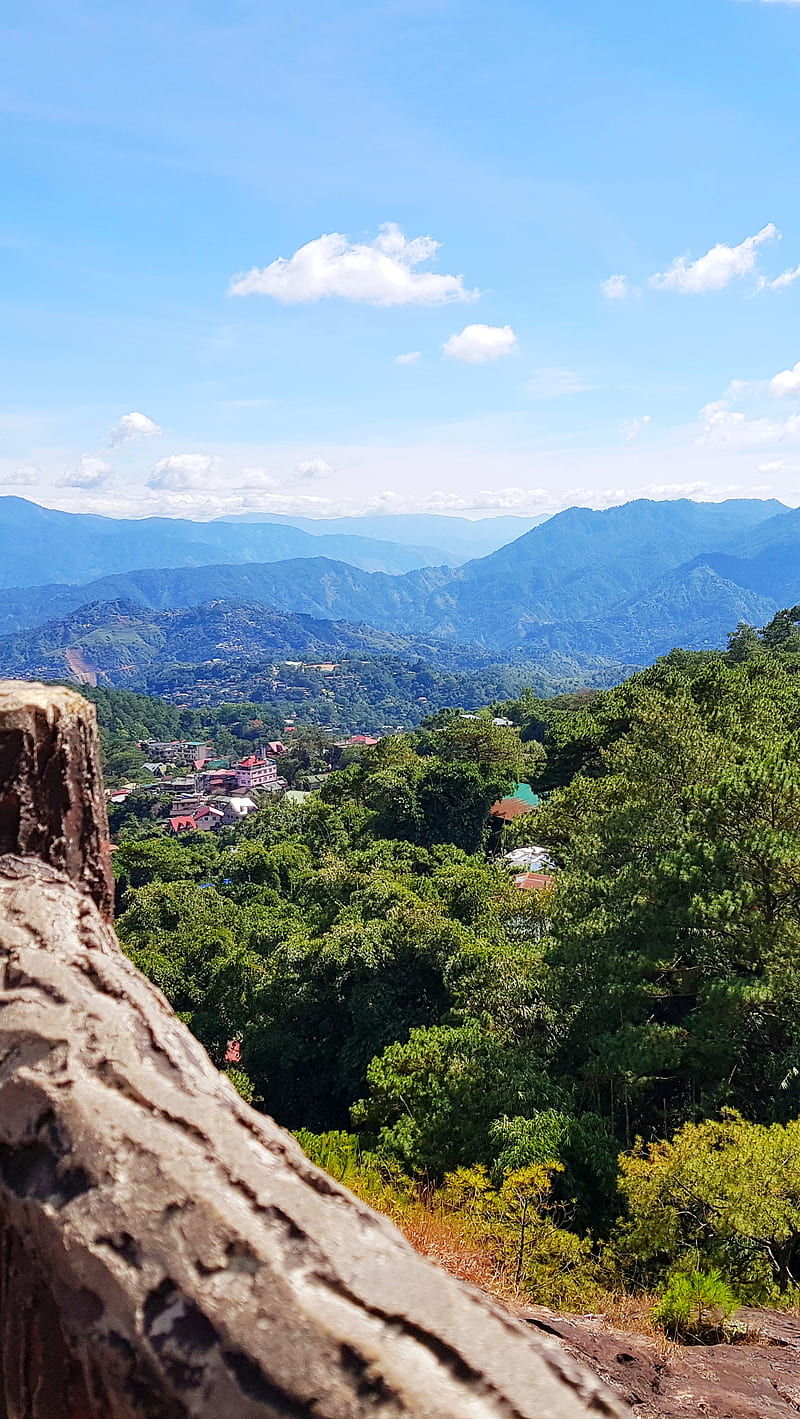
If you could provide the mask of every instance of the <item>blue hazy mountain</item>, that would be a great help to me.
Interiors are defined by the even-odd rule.
[[[56,511],[14,496],[0,497],[0,587],[40,585],[43,581],[87,582],[108,573],[145,568],[260,563],[310,556],[325,556],[372,571],[399,573],[418,567],[441,565],[463,559],[440,547],[395,544],[370,535],[329,532],[325,523],[317,523],[310,532],[281,522],[198,522],[167,518],[123,519]]]
[[[474,519],[442,514],[368,514],[327,519],[251,513],[220,519],[232,523],[267,521],[286,524],[317,535],[334,533],[363,536],[414,547],[432,547],[443,549],[447,555],[440,559],[455,564],[487,555],[548,520],[549,513],[530,517],[507,515]]]
[[[423,567],[399,575],[373,571],[321,557],[249,564],[139,569],[97,579],[86,585],[50,585],[0,593],[0,633],[11,633],[52,620],[65,619],[82,604],[122,600],[154,611],[201,605],[213,600],[237,601],[324,620],[364,622],[382,631],[478,646],[495,655],[524,653],[609,654],[626,661],[647,659],[674,644],[720,644],[739,619],[766,620],[779,602],[800,600],[800,516],[771,501],[733,500],[718,504],[638,501],[605,511],[569,508],[495,552],[456,568]]]

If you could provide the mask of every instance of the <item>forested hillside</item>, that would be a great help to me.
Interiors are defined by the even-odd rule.
[[[271,803],[226,836],[128,837],[117,850],[120,937],[136,963],[156,981],[242,1091],[297,1131],[312,1154],[408,1224],[426,1217],[451,1246],[485,1260],[497,1283],[553,1304],[591,1305],[608,1288],[663,1295],[660,1314],[668,1330],[721,1327],[738,1300],[792,1299],[800,1279],[800,1059],[796,1002],[800,935],[800,607],[777,616],[761,633],[741,625],[724,654],[675,653],[612,690],[553,702],[525,693],[473,720],[442,713],[413,734],[389,735],[333,775],[304,804]],[[554,866],[543,890],[521,890],[501,854],[520,841],[547,848]],[[521,779],[542,795],[539,807],[502,831],[488,826],[491,805]]]

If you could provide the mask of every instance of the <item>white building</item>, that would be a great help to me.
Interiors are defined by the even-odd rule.
[[[276,783],[278,777],[277,764],[274,759],[260,759],[252,756],[241,761],[236,767],[237,788],[247,790],[261,788],[268,788]]]
[[[238,796],[227,798],[217,799],[217,805],[223,812],[220,826],[233,826],[242,821],[253,812],[257,811],[257,806],[253,799],[248,796]]]
[[[213,746],[200,741],[185,741],[181,740],[165,741],[154,741],[147,742],[147,751],[151,761],[192,765],[197,761],[209,758],[213,752]]]

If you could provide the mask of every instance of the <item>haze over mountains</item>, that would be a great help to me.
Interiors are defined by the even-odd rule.
[[[293,557],[326,556],[370,570],[401,572],[417,567],[456,562],[473,553],[469,550],[459,556],[441,547],[423,547],[379,536],[329,532],[326,523],[308,531],[284,522],[198,522],[168,518],[122,519],[55,511],[16,497],[0,498],[0,587],[37,585],[43,581],[86,582],[110,572],[136,569],[275,561]]]
[[[105,526],[111,519],[79,518],[81,537],[92,537],[99,522],[100,552],[108,556],[115,537],[124,542],[133,527],[142,542],[126,543],[129,560],[150,544],[151,557],[180,545],[184,555],[211,556],[220,539],[228,556],[247,548],[243,561],[124,570],[80,584],[55,583],[0,591],[0,637],[0,668],[17,675],[42,664],[42,650],[97,643],[103,627],[102,603],[118,604],[108,615],[108,635],[122,636],[119,606],[161,613],[222,603],[232,614],[231,654],[255,654],[242,627],[258,606],[285,617],[313,617],[315,654],[341,655],[371,642],[374,653],[447,655],[443,646],[470,648],[476,664],[488,659],[548,663],[644,663],[678,645],[696,649],[720,647],[740,619],[763,625],[780,606],[800,601],[800,510],[761,500],[733,500],[721,503],[639,501],[603,511],[573,508],[552,517],[500,548],[459,566],[425,565],[402,571],[368,570],[353,559],[412,551],[344,533],[319,536],[285,526],[266,524],[140,522]],[[306,554],[282,560],[254,561],[252,535],[304,537],[309,551],[346,543],[350,559]],[[0,545],[13,540],[13,522],[45,511],[16,499],[0,500]],[[403,528],[407,536],[427,528],[413,518]],[[270,649],[266,627],[258,639],[259,654]],[[199,658],[209,641],[193,634]],[[13,504],[11,522],[3,522],[4,504]],[[280,648],[292,650],[284,625]],[[75,613],[92,605],[89,621]],[[164,627],[149,642],[148,658]],[[242,534],[242,543],[224,540]],[[453,537],[467,536],[459,526]]]

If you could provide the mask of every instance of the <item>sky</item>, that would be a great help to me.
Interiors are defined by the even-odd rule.
[[[31,0],[0,15],[0,491],[61,508],[129,516],[282,512],[322,517],[367,511],[537,514],[576,504],[605,508],[633,497],[772,497],[800,505],[800,149],[796,100],[800,67],[800,0],[317,0],[69,0]]]

